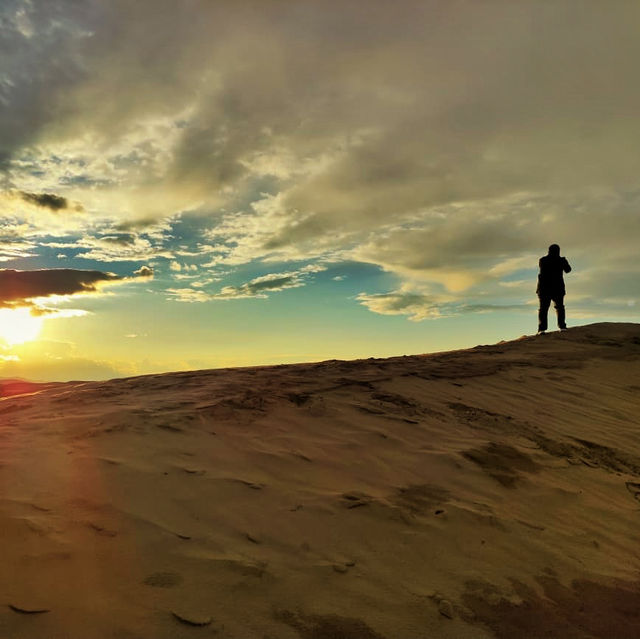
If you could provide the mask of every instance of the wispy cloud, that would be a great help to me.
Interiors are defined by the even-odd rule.
[[[108,231],[106,234],[98,233],[94,235],[85,235],[73,241],[48,241],[40,242],[40,246],[62,249],[73,249],[77,251],[73,257],[102,262],[145,261],[160,257],[171,259],[175,256],[172,249],[165,247],[165,238],[158,239],[130,233],[113,234]]]
[[[310,275],[327,269],[321,265],[309,265],[294,271],[267,274],[254,278],[249,281],[239,285],[222,287],[218,293],[208,293],[198,288],[174,288],[168,289],[168,293],[176,300],[186,302],[202,302],[214,300],[253,298],[266,298],[269,294],[287,289],[302,287],[308,283]]]
[[[32,257],[36,255],[34,251],[37,245],[32,242],[19,240],[7,239],[5,234],[5,238],[0,239],[0,262],[5,262],[17,259]]]
[[[489,303],[481,304],[469,304],[459,301],[446,301],[438,297],[407,290],[400,290],[387,293],[377,294],[360,293],[356,299],[371,311],[377,314],[406,316],[410,320],[416,322],[431,319],[438,319],[471,313],[478,313],[502,311],[525,311],[530,312],[530,308],[525,304],[493,304]]]
[[[386,315],[403,315],[414,321],[421,321],[427,319],[436,319],[443,316],[442,305],[434,298],[428,295],[406,291],[395,291],[390,293],[374,294],[361,293],[357,297],[358,301],[374,313]]]

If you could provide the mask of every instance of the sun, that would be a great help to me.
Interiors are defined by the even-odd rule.
[[[7,345],[16,345],[31,341],[37,338],[41,330],[44,321],[42,317],[32,315],[27,307],[17,309],[0,309],[0,342],[4,341]]]

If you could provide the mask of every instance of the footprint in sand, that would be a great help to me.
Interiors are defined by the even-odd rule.
[[[301,459],[307,462],[311,462],[312,460],[311,458],[304,454],[300,452],[296,451],[291,451],[291,454],[296,457]]]
[[[41,536],[45,536],[49,533],[55,531],[53,527],[36,520],[29,517],[23,517],[22,520],[30,531],[35,533]]]
[[[343,574],[348,572],[348,570],[356,565],[356,560],[348,560],[343,562],[338,562],[332,565],[334,571]]]
[[[235,481],[243,484],[250,488],[255,490],[259,490],[263,489],[266,485],[267,484],[262,483],[247,481],[249,480],[237,479],[233,478],[232,481]]]
[[[108,465],[117,466],[117,465],[121,465],[122,462],[118,460],[110,458],[99,458],[99,460]]]
[[[348,493],[341,494],[341,504],[348,509],[351,509],[367,505],[373,501],[373,497],[361,492],[352,492]]]
[[[16,612],[23,614],[38,614],[50,612],[50,609],[45,608],[37,605],[29,604],[25,602],[21,602],[19,603],[9,603],[8,605],[10,609]]]
[[[213,622],[213,618],[205,613],[181,607],[171,610],[171,614],[179,621],[184,624],[194,626],[208,626]]]
[[[181,427],[173,424],[167,423],[158,423],[160,424],[156,424],[156,427],[172,432],[184,432],[184,428]]]
[[[388,497],[394,504],[413,515],[425,515],[430,514],[434,509],[436,515],[443,514],[445,510],[436,508],[442,505],[449,500],[449,491],[436,484],[412,484],[396,488],[397,489]]]
[[[385,639],[382,635],[376,632],[360,619],[341,616],[332,614],[328,615],[310,615],[285,609],[275,608],[272,613],[273,618],[278,622],[288,625],[297,632],[300,637],[310,638],[329,637],[352,639]]]
[[[34,509],[43,512],[51,512],[51,508],[34,503],[30,503],[29,505]]]
[[[144,584],[152,587],[161,588],[170,588],[179,585],[184,581],[180,574],[173,572],[156,572],[146,577],[143,581]]]
[[[287,399],[291,402],[298,406],[302,406],[307,403],[311,399],[311,395],[307,393],[301,393],[291,392],[286,395]]]
[[[173,532],[173,534],[179,538],[185,540],[189,540],[193,538],[189,535],[183,533],[177,532]]]
[[[631,493],[636,500],[640,501],[640,483],[636,482],[626,482],[626,486],[627,490]]]
[[[93,529],[97,533],[103,536],[114,537],[118,535],[117,531],[109,529],[101,525],[97,524],[93,522],[88,522],[87,524],[89,528]]]
[[[434,592],[427,596],[437,605],[438,611],[441,615],[449,619],[454,619],[455,615],[455,607],[450,600],[446,599],[444,596],[437,592]]]
[[[489,442],[483,446],[465,451],[461,453],[463,457],[476,464],[487,474],[505,487],[514,488],[522,478],[522,473],[537,473],[540,467],[527,455],[509,445],[493,442]]]

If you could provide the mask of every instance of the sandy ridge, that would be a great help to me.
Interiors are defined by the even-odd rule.
[[[187,372],[51,386],[0,399],[0,550],[3,568],[0,585],[0,634],[12,637],[185,637],[399,639],[447,637],[639,637],[640,596],[637,533],[640,510],[640,324],[601,324],[462,351],[385,359]]]

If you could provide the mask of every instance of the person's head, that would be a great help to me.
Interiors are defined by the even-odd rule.
[[[549,246],[548,250],[548,254],[554,256],[559,256],[560,254],[560,249],[559,245],[555,244],[553,244]]]

